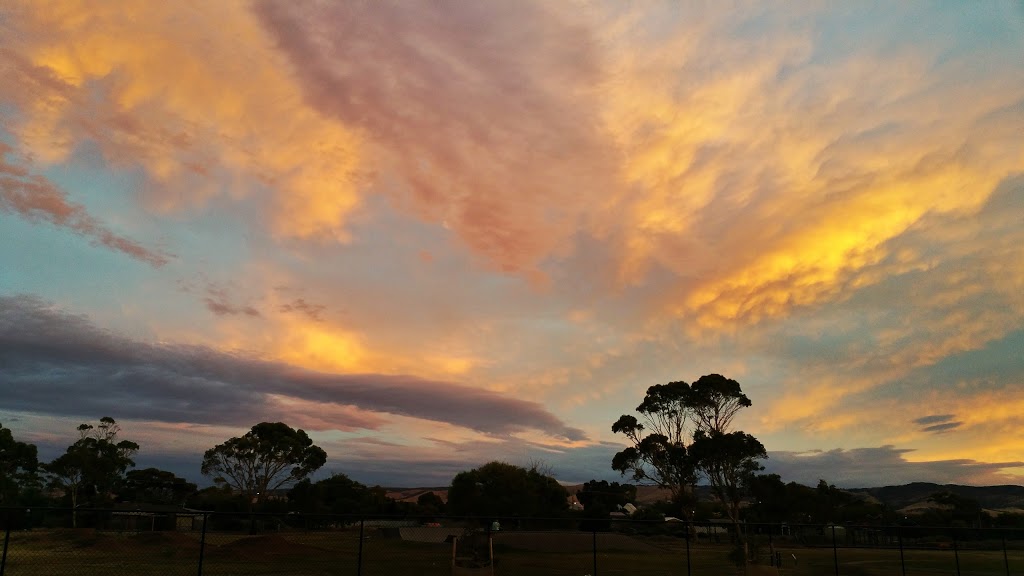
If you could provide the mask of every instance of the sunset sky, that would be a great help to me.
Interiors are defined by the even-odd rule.
[[[646,2],[461,0],[316,2],[6,0],[0,4],[0,422],[49,459],[74,440],[76,424],[112,415],[141,447],[139,466],[159,466],[198,481],[201,452],[265,419],[303,428],[330,454],[324,470],[387,485],[446,485],[456,472],[493,460],[546,462],[560,480],[617,479],[610,457],[624,446],[610,424],[639,404],[648,385],[718,373],[738,380],[754,404],[736,422],[766,445],[766,468],[787,480],[857,487],[924,481],[982,484],[1024,484],[1024,2]]]

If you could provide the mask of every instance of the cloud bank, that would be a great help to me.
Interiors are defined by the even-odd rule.
[[[905,457],[913,453],[913,449],[897,449],[891,445],[871,448],[820,450],[802,452],[786,451],[769,451],[769,459],[764,462],[766,473],[778,473],[785,481],[794,481],[809,486],[815,486],[821,478],[842,488],[857,488],[904,484],[924,480],[940,484],[953,483],[976,485],[992,485],[1013,483],[1016,477],[1008,472],[1024,467],[1023,461],[984,462],[968,459],[957,459],[912,462]]]
[[[325,374],[200,347],[135,342],[94,327],[86,318],[62,312],[33,297],[0,296],[0,383],[5,391],[6,408],[35,412],[82,416],[113,413],[126,418],[172,422],[248,425],[259,419],[295,419],[314,429],[347,430],[378,427],[383,413],[448,423],[495,436],[505,436],[532,429],[564,440],[583,440],[584,432],[565,424],[539,404],[464,385],[405,376],[374,374]],[[322,418],[317,426],[303,414],[305,409]]]

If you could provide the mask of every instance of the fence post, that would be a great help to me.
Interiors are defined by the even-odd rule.
[[[198,563],[198,576],[202,576],[205,550],[205,540],[207,529],[207,523],[208,513],[204,512],[201,530],[200,547]]]
[[[8,553],[9,541],[11,526],[11,513],[9,508],[6,513],[6,523],[5,532],[2,555],[0,558],[0,576],[1,576],[5,573],[7,553]]]
[[[592,538],[593,546],[592,544],[593,556],[593,569],[592,576],[597,576],[598,572],[597,547],[597,533],[596,528],[592,532]]]
[[[905,560],[904,555],[904,549],[902,537],[902,527],[897,527],[898,542],[899,546],[901,565],[901,572],[902,576],[906,576]]]
[[[839,576],[839,567],[838,560],[837,545],[835,527],[834,522],[831,527],[833,547],[834,559],[834,565],[835,575]]]
[[[358,551],[357,558],[357,576],[361,576],[362,570],[363,547],[364,533],[364,520],[363,518],[360,519],[359,538]]]
[[[955,530],[951,531],[952,539],[954,554],[955,554],[956,572],[957,576],[961,575],[960,567],[958,549],[958,545]]]
[[[687,576],[691,576],[691,564],[690,543],[691,535],[694,534],[692,521],[687,529],[686,540],[686,549],[687,571]]]

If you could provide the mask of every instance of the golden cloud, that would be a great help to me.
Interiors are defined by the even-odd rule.
[[[83,143],[96,144],[108,163],[125,168],[142,166],[149,181],[146,199],[152,207],[167,211],[202,205],[215,196],[241,197],[253,194],[262,185],[270,191],[268,223],[276,236],[346,238],[345,224],[359,204],[358,179],[361,145],[357,134],[306,106],[287,65],[243,2],[128,3],[50,2],[8,2],[3,11],[16,32],[5,40],[7,54],[21,64],[21,74],[0,82],[0,97],[19,106],[10,128],[24,151],[44,164],[61,163]]]
[[[627,27],[613,41],[621,78],[612,84],[605,118],[626,158],[623,172],[639,193],[625,213],[626,251],[619,265],[622,283],[644,282],[644,273],[655,265],[674,271],[681,280],[664,298],[662,306],[701,327],[716,330],[785,316],[792,310],[842,298],[852,280],[861,286],[880,280],[859,274],[890,256],[886,244],[930,214],[954,214],[970,218],[1005,178],[1024,167],[1024,146],[1016,135],[1024,126],[1024,87],[993,72],[957,86],[954,78],[970,73],[970,59],[935,66],[927,44],[892,55],[844,53],[826,64],[813,61],[813,39],[808,28],[767,29],[759,40],[731,36],[736,19],[690,16],[659,25],[657,39],[644,41],[635,27]]]

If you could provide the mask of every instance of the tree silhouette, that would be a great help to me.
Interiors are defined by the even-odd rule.
[[[79,439],[67,448],[65,453],[45,466],[52,487],[65,490],[69,497],[73,508],[77,508],[83,495],[93,504],[100,504],[108,502],[127,470],[135,465],[133,457],[139,450],[139,445],[129,440],[117,440],[121,429],[113,418],[105,415],[96,426],[84,423],[78,426]],[[72,525],[77,527],[77,513],[72,513]]]
[[[12,505],[27,488],[35,488],[38,483],[38,464],[37,449],[35,445],[15,440],[10,429],[4,428],[0,423],[0,506]]]
[[[247,497],[250,513],[254,506],[263,503],[271,491],[304,479],[326,463],[327,453],[315,445],[304,431],[294,429],[281,422],[274,423],[264,422],[254,426],[244,436],[232,438],[206,451],[201,466],[201,473],[210,477],[219,485],[227,485]]]
[[[684,510],[683,504],[692,502],[693,487],[700,477],[706,479],[735,526],[740,542],[745,546],[739,526],[740,504],[747,494],[753,474],[761,469],[758,459],[768,458],[764,446],[751,435],[731,430],[733,419],[740,409],[751,406],[751,401],[742,391],[738,382],[718,374],[704,375],[691,385],[682,381],[649,387],[643,401],[635,410],[642,418],[623,414],[612,426],[612,432],[622,434],[633,444],[613,456],[612,468],[623,474],[631,473],[634,480],[639,482],[648,481],[670,490],[675,506]]]

